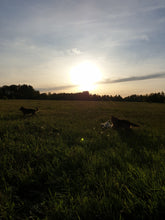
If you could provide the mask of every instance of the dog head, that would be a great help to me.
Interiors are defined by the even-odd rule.
[[[115,117],[113,116],[111,116],[111,117],[111,121],[119,120]]]
[[[18,109],[21,111],[25,110],[24,109],[24,107],[22,106]]]

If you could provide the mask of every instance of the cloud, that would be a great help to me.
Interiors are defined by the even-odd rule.
[[[107,79],[105,81],[99,82],[99,84],[103,84],[116,83],[125,82],[134,81],[145,80],[150,79],[163,78],[165,77],[165,73],[157,73],[153,74],[140,76],[136,76],[124,78],[120,78],[115,80]]]
[[[81,55],[82,53],[79,49],[75,48],[74,48],[67,50],[67,51],[69,55]]]
[[[42,92],[47,92],[56,91],[69,89],[77,87],[77,85],[62,85],[64,86],[60,86],[45,88],[35,88],[38,90]]]
[[[156,73],[154,74],[139,76],[123,78],[120,78],[115,80],[107,79],[105,81],[101,81],[96,84],[104,84],[119,83],[133,81],[137,81],[151,79],[161,78],[165,78],[165,73]],[[46,88],[38,88],[36,89],[42,92],[46,92],[57,91],[70,89],[78,87],[78,85],[73,85],[69,84],[67,85],[57,86]]]

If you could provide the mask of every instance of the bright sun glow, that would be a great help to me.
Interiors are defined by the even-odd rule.
[[[72,83],[79,86],[80,90],[85,91],[90,91],[94,89],[95,87],[95,83],[101,80],[101,73],[97,66],[94,64],[90,62],[84,62],[72,68],[70,72],[71,79]]]

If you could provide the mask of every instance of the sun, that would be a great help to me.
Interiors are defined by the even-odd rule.
[[[100,70],[99,69],[94,63],[86,61],[87,62],[83,62],[73,67],[70,72],[71,82],[76,85],[78,85],[79,89],[83,91],[90,91],[94,89],[96,85],[95,84],[99,81],[101,80],[101,75],[102,75]]]

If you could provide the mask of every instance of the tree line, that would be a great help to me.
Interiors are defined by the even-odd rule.
[[[136,94],[125,97],[124,98],[119,95],[111,96],[113,95],[103,95],[91,94],[87,91],[76,93],[41,93],[33,88],[31,85],[27,85],[23,84],[25,85],[16,85],[4,86],[0,87],[0,99],[29,99],[50,100],[77,100],[98,101],[118,101],[139,102],[150,102],[165,103],[165,93],[163,92],[154,93],[143,95],[136,95]]]

